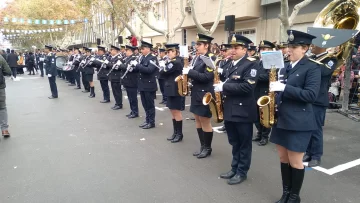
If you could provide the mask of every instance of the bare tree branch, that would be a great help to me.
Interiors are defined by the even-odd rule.
[[[185,19],[186,15],[185,15],[183,0],[180,0],[180,6],[181,18],[178,24],[176,24],[173,28],[174,33],[176,31],[181,27]]]
[[[295,18],[298,14],[301,9],[308,5],[313,1],[311,0],[305,0],[301,2],[297,4],[296,4],[290,17],[289,18],[289,26],[291,27],[293,24]]]
[[[199,30],[199,32],[206,34],[212,35],[213,33],[217,27],[222,13],[223,5],[223,0],[219,0],[219,9],[217,15],[213,24],[209,31],[204,27],[202,25],[199,21],[196,15],[195,4],[195,0],[189,0],[189,4],[191,8],[191,14],[194,21],[196,25]]]

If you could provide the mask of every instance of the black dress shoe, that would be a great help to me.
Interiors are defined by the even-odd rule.
[[[128,118],[130,119],[139,117],[139,115],[131,114]]]
[[[88,90],[85,90],[81,92],[86,93],[91,92]]]
[[[228,172],[224,173],[220,175],[220,178],[226,179],[230,179],[236,175],[236,173],[231,170]]]
[[[95,96],[95,94],[93,94],[87,97],[91,98],[94,98]]]
[[[305,154],[303,158],[303,162],[309,162],[311,159],[311,157],[307,154]]]
[[[222,127],[217,130],[224,132],[225,130],[226,132],[225,126],[222,126]]]
[[[132,112],[130,112],[130,113],[126,115],[126,117],[130,117],[132,114]]]
[[[50,99],[55,99],[59,97],[49,96],[51,97],[47,97]]]
[[[155,124],[148,124],[144,126],[143,125],[142,129],[148,129],[155,128]]]
[[[321,160],[312,159],[308,164],[308,167],[313,167],[320,166],[321,162]]]
[[[149,123],[145,122],[140,125],[138,126],[141,128],[147,125]]]
[[[261,136],[259,135],[255,135],[257,136],[253,138],[252,141],[258,142],[261,141]]]
[[[67,86],[76,86],[76,84],[70,84]]]
[[[159,102],[159,104],[164,104],[165,102],[166,101],[163,101]]]
[[[76,87],[73,89],[81,89],[81,87]]]
[[[112,107],[113,110],[117,110],[122,109],[122,106],[116,106]]]
[[[232,177],[232,178],[228,180],[228,184],[231,185],[239,184],[246,180],[248,178],[245,176],[241,176],[237,174],[236,175]]]
[[[171,143],[176,143],[182,141],[183,137],[183,134],[176,134],[175,138],[172,140],[171,139]]]
[[[110,103],[110,100],[103,100],[101,101],[99,102],[101,103]]]
[[[260,140],[258,144],[258,146],[266,146],[264,145],[268,144],[268,139],[266,138],[264,138]]]

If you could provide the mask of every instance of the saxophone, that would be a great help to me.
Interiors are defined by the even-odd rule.
[[[207,92],[203,97],[202,101],[203,105],[209,105],[210,109],[212,113],[212,117],[216,123],[221,123],[223,120],[223,101],[220,92],[215,92],[215,98],[213,98],[211,92]],[[218,84],[221,82],[220,79],[218,72],[218,70],[219,66],[217,65],[214,71],[214,84]],[[227,58],[221,59],[223,58],[217,58],[214,64],[218,64],[221,61],[227,59]]]
[[[189,92],[188,77],[187,74],[182,74],[184,75],[180,75],[175,78],[175,82],[177,83],[178,89],[178,94],[181,96],[186,96],[190,93]],[[188,67],[188,57],[184,58],[184,67]]]
[[[260,119],[260,123],[266,128],[270,128],[274,125],[276,121],[275,116],[275,92],[269,92],[268,96],[264,96],[260,97],[257,101],[257,105],[259,106]],[[277,78],[276,77],[276,67],[272,66],[269,73],[269,85],[270,83],[271,82],[276,82]]]

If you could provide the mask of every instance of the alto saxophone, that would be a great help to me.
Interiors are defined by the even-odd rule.
[[[275,115],[275,92],[270,92],[270,90],[268,96],[264,96],[260,97],[257,101],[257,105],[259,106],[260,119],[260,123],[265,127],[267,128],[271,128],[276,122]],[[270,68],[269,77],[269,85],[271,82],[275,82],[277,81],[276,74],[276,68],[277,67],[273,66]]]
[[[216,123],[221,123],[223,120],[223,101],[220,92],[215,92],[215,98],[213,98],[211,92],[207,92],[203,97],[202,101],[203,105],[209,105],[210,109],[212,113],[212,117]],[[219,62],[224,60],[228,58],[220,59],[222,58],[217,58],[215,62],[216,67],[214,71],[214,84],[218,84],[221,82],[220,79],[218,72],[218,70],[219,66],[217,65]]]
[[[178,89],[178,94],[181,96],[186,96],[190,93],[189,92],[188,77],[187,74],[182,74],[184,75],[180,75],[175,78],[175,82],[177,83]],[[188,67],[188,57],[184,58],[184,67]]]

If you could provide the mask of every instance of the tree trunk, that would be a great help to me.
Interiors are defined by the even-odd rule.
[[[349,99],[351,84],[351,80],[350,82],[351,76],[352,58],[352,53],[347,61],[345,69],[344,78],[343,77],[344,82],[344,86],[343,91],[344,91],[343,96],[342,106],[341,110],[345,112],[349,110]]]

